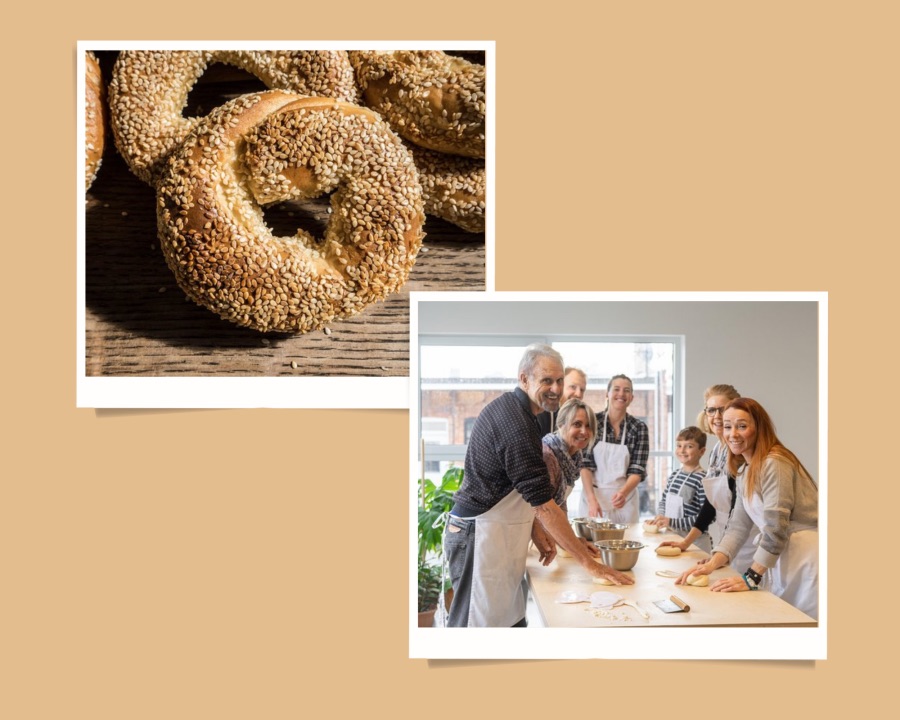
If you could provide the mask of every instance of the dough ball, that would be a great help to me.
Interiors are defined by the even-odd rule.
[[[680,547],[674,546],[662,546],[656,549],[656,553],[661,556],[668,556],[666,557],[676,556],[680,555],[682,551]]]
[[[694,586],[703,587],[708,586],[709,582],[709,575],[696,575],[692,573],[692,574],[688,576],[686,580],[687,584]]]
[[[616,584],[613,581],[605,577],[595,577],[593,580],[594,583],[606,586],[611,586]]]
[[[653,523],[643,522],[643,531],[647,533],[659,533],[659,527]]]
[[[571,558],[572,554],[561,546],[558,546],[558,555],[561,557],[567,558]]]

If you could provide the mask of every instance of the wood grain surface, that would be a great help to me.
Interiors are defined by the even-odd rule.
[[[403,290],[350,319],[333,323],[328,330],[301,334],[266,334],[233,325],[187,299],[166,265],[157,238],[154,190],[131,173],[107,132],[107,144],[101,168],[85,199],[84,277],[85,301],[85,376],[404,376],[409,374],[409,291],[485,290],[485,234],[468,233],[435,217],[426,218],[424,246]],[[241,94],[265,89],[258,79],[242,71],[222,65],[212,65],[191,93],[185,115],[204,115],[214,107]],[[266,221],[276,234],[292,235],[298,227],[321,236],[327,223],[327,197],[310,202],[281,204],[265,209]],[[107,84],[117,52],[97,52]]]

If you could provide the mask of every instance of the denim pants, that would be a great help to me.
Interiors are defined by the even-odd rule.
[[[460,518],[450,515],[444,534],[444,555],[447,560],[453,591],[453,597],[447,620],[447,627],[467,627],[472,589],[475,555],[475,540],[476,518]],[[512,627],[526,627],[526,619],[523,618]]]

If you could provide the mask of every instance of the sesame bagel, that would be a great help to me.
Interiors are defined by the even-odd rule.
[[[85,58],[85,189],[90,188],[100,167],[105,145],[106,106],[105,97],[105,88],[99,63],[94,53],[87,51]]]
[[[484,160],[436,152],[409,145],[418,171],[423,193],[425,213],[445,220],[471,233],[485,232],[485,196],[486,188]]]
[[[256,76],[269,88],[285,90],[309,96],[333,97],[355,103],[359,103],[359,94],[347,53],[343,51],[122,51],[114,67],[109,89],[111,124],[116,147],[133,172],[144,181],[154,185],[166,159],[198,122],[200,118],[185,118],[182,114],[192,88],[212,62],[219,62],[239,67]]]
[[[471,157],[485,158],[485,67],[439,51],[350,51],[349,55],[366,105],[382,114],[396,132],[409,141],[427,149]]]
[[[424,236],[421,190],[412,158],[400,140],[377,114],[363,108],[329,98],[305,98],[290,93],[274,91],[239,96],[200,121],[169,159],[156,189],[159,236],[166,260],[180,286],[191,299],[229,321],[262,331],[303,332],[321,328],[335,319],[350,316],[400,288],[407,279]],[[331,192],[332,217],[321,241],[301,230],[293,237],[275,237],[265,224],[260,204],[315,197]]]

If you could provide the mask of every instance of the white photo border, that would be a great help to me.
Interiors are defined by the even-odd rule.
[[[89,50],[175,49],[322,49],[434,49],[479,50],[485,52],[487,104],[492,110],[486,115],[486,201],[488,209],[485,232],[486,260],[485,274],[486,290],[494,289],[495,168],[496,44],[494,40],[348,41],[102,41],[79,40],[76,46],[76,116],[78,124],[75,165],[77,255],[76,408],[315,408],[344,409],[407,409],[408,377],[333,377],[329,376],[285,377],[131,377],[86,375],[86,235],[84,158],[85,154],[85,52]]]
[[[409,658],[468,660],[501,659],[653,659],[676,660],[824,660],[827,656],[827,483],[828,297],[825,292],[582,292],[411,293],[410,442],[410,517]],[[634,629],[598,628],[599,635],[592,636],[589,628],[418,628],[417,623],[417,569],[416,558],[417,490],[419,474],[416,419],[419,411],[419,306],[426,302],[456,302],[688,302],[714,302],[797,301],[818,303],[818,336],[819,466],[820,532],[819,619],[816,627],[657,627]]]

